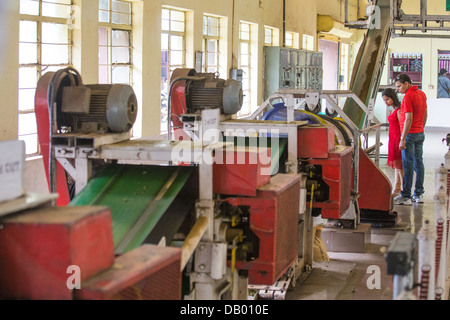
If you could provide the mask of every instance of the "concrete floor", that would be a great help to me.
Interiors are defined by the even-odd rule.
[[[426,140],[424,146],[424,161],[426,166],[424,203],[407,206],[394,205],[394,209],[397,213],[397,228],[371,228],[370,235],[370,242],[366,243],[365,252],[332,252],[328,251],[329,261],[319,262],[314,262],[312,269],[299,277],[295,285],[286,293],[286,300],[393,300],[393,285],[392,276],[387,274],[385,253],[397,232],[402,231],[418,234],[425,220],[430,220],[430,223],[434,223],[435,207],[434,198],[436,187],[436,170],[445,160],[445,156],[449,149],[443,140],[450,131],[450,128],[427,128],[426,133]],[[380,168],[392,182],[393,180],[393,170],[386,165],[387,159],[387,131],[381,131],[381,138],[382,146],[380,150]],[[380,288],[369,289],[367,283],[371,275],[373,266],[379,267],[381,277]],[[369,146],[373,144],[373,137],[369,137]]]

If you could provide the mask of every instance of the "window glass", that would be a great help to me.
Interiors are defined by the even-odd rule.
[[[265,44],[271,46],[273,43],[273,30],[270,28],[265,28]]]
[[[243,116],[247,115],[251,113],[251,54],[250,50],[251,48],[250,41],[251,37],[250,28],[250,24],[242,22],[240,24],[240,30],[239,63],[239,67],[243,72],[242,86],[243,94],[243,106],[237,116]]]
[[[100,24],[99,31],[99,46],[98,50],[99,60],[99,83],[124,83],[132,85],[132,62],[131,27],[132,7],[130,2],[115,0],[99,0],[99,20]]]
[[[71,0],[20,0],[19,43],[19,78],[18,109],[19,113],[18,120],[18,131],[19,139],[25,141],[27,155],[34,155],[39,153],[37,135],[36,119],[34,111],[34,98],[38,79],[48,71],[54,72],[71,65],[71,30],[68,26],[71,13]]]
[[[169,84],[172,72],[177,68],[185,68],[185,62],[185,12],[167,8],[163,8],[161,14],[161,27],[163,32],[161,34],[161,72],[160,95],[160,108],[161,112],[160,127],[161,133],[167,133],[167,122],[168,118],[167,114],[168,92]]]
[[[64,18],[69,18],[71,14],[71,9],[70,4],[64,3],[66,4],[48,3],[47,3],[43,1],[42,4],[42,15],[47,17]],[[68,1],[60,1],[60,3],[63,3]]]
[[[285,43],[286,47],[293,47],[293,37],[294,39],[293,33],[290,32],[286,32],[285,39]]]
[[[39,15],[39,1],[33,0],[20,0],[20,14],[35,15]]]
[[[119,83],[123,84],[127,84],[129,83],[130,73],[130,67],[128,66],[117,66],[112,69],[112,83],[116,84]]]

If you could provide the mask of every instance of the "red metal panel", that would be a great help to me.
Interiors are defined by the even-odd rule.
[[[175,80],[178,79],[193,76],[195,72],[195,69],[183,68],[178,68],[173,71],[172,75],[170,80],[172,84],[172,88],[170,96],[171,100],[170,108],[171,107],[170,115],[168,115],[168,121],[171,121],[174,134],[173,136],[175,140],[191,140],[191,138],[184,132],[183,128],[183,124],[180,119],[179,116],[187,113],[186,90],[187,80]]]
[[[75,295],[75,299],[96,300],[177,300],[181,299],[181,273],[180,269],[181,257],[181,249],[170,247],[160,247],[152,245],[143,245],[118,257],[112,267],[106,271],[83,282],[80,290],[76,290]]]
[[[215,156],[215,162],[213,166],[213,191],[217,194],[249,196],[256,196],[258,188],[270,182],[270,168],[271,150],[268,148],[260,148],[236,147],[230,150],[224,150],[224,152]]]
[[[50,129],[49,110],[47,96],[49,84],[55,72],[48,72],[40,78],[37,87],[35,97],[35,109],[37,124],[37,128],[38,138],[44,163],[44,167],[48,185],[49,185],[49,158],[50,134],[49,127]],[[57,192],[59,195],[57,202],[57,206],[66,206],[70,201],[70,199],[67,185],[66,174],[64,169],[59,162],[56,162],[57,188]]]
[[[299,127],[297,141],[297,152],[299,158],[327,158],[330,151],[334,149],[335,143],[335,132],[334,126],[327,126],[323,125],[319,126],[314,126],[305,126]]]
[[[236,261],[236,269],[248,270],[250,284],[262,284],[271,285],[283,275],[287,270],[298,258],[298,234],[300,190],[300,176],[296,175],[292,175],[278,174],[271,179],[270,183],[259,189],[255,198],[231,198],[227,201],[234,206],[250,206],[250,227],[254,233],[259,239],[259,253],[257,258],[251,261]]]
[[[72,290],[68,288],[66,283],[71,273],[67,273],[69,266],[75,265],[81,268],[80,280],[85,279],[111,266],[114,260],[114,251],[111,214],[109,209],[105,207],[65,207],[63,208],[44,208],[36,210],[32,210],[4,218],[1,222],[3,228],[0,232],[0,297],[10,299],[72,299]]]
[[[387,177],[361,148],[359,154],[359,193],[358,204],[360,209],[367,209],[387,212],[391,212],[393,208],[392,197],[392,185]]]
[[[353,161],[352,147],[336,146],[335,149],[330,152],[327,159],[312,159],[308,161],[308,163],[322,166],[322,178],[329,188],[329,196],[328,200],[321,202],[313,202],[313,208],[321,208],[321,214],[324,219],[339,219],[349,207],[350,203],[353,179],[352,165]]]

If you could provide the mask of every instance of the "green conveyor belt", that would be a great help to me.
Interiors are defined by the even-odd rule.
[[[71,202],[68,206],[82,206],[97,205],[110,207],[111,212],[115,253],[120,254],[136,248],[142,244],[160,221],[179,193],[188,181],[194,170],[192,167],[150,166],[128,165],[108,164],[97,173]],[[271,150],[271,175],[278,173],[278,167],[281,156],[287,145],[287,139],[279,138],[276,143],[272,143],[275,139],[267,139],[267,145]],[[247,138],[243,144],[241,139],[237,139],[235,145],[250,145]]]
[[[68,206],[99,205],[107,206],[111,209],[113,230],[114,245],[117,255],[126,252],[140,246],[164,214],[193,172],[193,168],[189,167],[154,166],[122,165],[111,164],[106,166],[88,182],[86,186],[71,202]]]

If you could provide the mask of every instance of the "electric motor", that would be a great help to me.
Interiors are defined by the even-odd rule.
[[[204,109],[220,109],[222,114],[229,115],[236,114],[242,108],[243,102],[243,97],[242,82],[232,79],[225,80],[217,77],[216,73],[198,73],[193,69],[184,68],[174,69],[171,79],[171,83],[176,87],[182,88],[184,90],[174,89],[171,93],[171,100],[174,105],[170,107],[170,112],[177,115],[185,113],[197,113]]]
[[[187,89],[188,97],[187,101],[188,107],[193,113],[200,109],[211,108],[220,108],[223,114],[230,115],[235,114],[241,109],[243,102],[242,86],[240,82],[232,79],[226,80],[214,77],[214,74],[210,73],[206,74],[198,74],[199,77],[205,77],[205,80],[197,81],[191,81]]]
[[[66,119],[66,126],[70,127],[71,132],[80,133],[103,133],[112,132],[117,133],[129,131],[132,127],[136,119],[137,113],[137,101],[136,96],[131,86],[120,84],[95,84],[91,85],[71,86],[64,87],[63,93],[61,110],[64,114]]]

